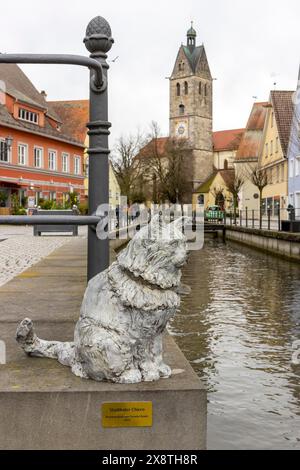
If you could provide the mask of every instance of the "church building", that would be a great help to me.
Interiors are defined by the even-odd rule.
[[[175,65],[170,80],[170,138],[182,138],[186,140],[187,144],[191,151],[191,175],[192,189],[195,189],[209,177],[213,171],[213,146],[212,123],[212,105],[213,95],[212,78],[205,50],[204,45],[196,46],[196,32],[192,24],[187,33],[187,40],[186,45],[181,45],[176,58]]]

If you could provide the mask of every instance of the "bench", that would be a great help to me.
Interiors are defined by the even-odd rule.
[[[60,225],[50,224],[48,225],[35,225],[33,228],[33,236],[41,236],[41,232],[72,232],[72,236],[78,236],[78,225]],[[71,210],[73,209],[65,210],[45,210],[35,209],[33,212],[33,217],[36,215],[41,216],[45,215],[46,216],[52,215],[59,216],[73,215],[78,215],[78,209]]]

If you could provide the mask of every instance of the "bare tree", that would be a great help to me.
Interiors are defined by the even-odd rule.
[[[262,228],[262,196],[263,190],[269,183],[269,177],[268,170],[264,168],[260,168],[258,165],[252,169],[250,173],[250,180],[254,186],[258,188],[259,194],[259,212],[260,228]]]
[[[138,186],[141,190],[143,185],[137,185],[137,181],[141,178],[141,162],[136,157],[144,144],[145,140],[141,133],[137,131],[136,135],[131,135],[127,137],[121,136],[118,140],[111,159],[111,163],[116,175],[122,195],[127,197],[129,203],[136,202],[132,200]],[[140,195],[141,199],[142,195]]]
[[[234,177],[227,182],[226,185],[227,189],[231,194],[233,198],[234,214],[234,218],[236,222],[236,211],[238,207],[238,196],[243,185],[244,185],[245,179],[243,176],[235,173]]]
[[[143,157],[144,173],[149,175],[149,179],[153,185],[153,198],[154,202],[162,202],[166,200],[172,203],[178,202],[182,203],[191,187],[188,174],[189,172],[190,152],[184,139],[165,139],[162,143],[159,127],[156,122],[151,122],[151,131],[148,137],[148,144],[144,150]]]

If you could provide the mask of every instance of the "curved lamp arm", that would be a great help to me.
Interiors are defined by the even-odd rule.
[[[105,91],[106,83],[101,64],[96,60],[92,58],[78,55],[60,54],[4,54],[0,53],[0,63],[18,63],[37,64],[35,63],[44,64],[64,64],[84,66],[94,71],[91,77],[91,86],[95,92],[100,92]]]

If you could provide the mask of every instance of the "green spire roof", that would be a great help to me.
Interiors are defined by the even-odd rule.
[[[187,32],[187,36],[190,37],[188,36],[192,37],[196,37],[197,35],[197,34],[194,28],[193,27],[193,21],[191,21],[191,26],[189,30]]]

